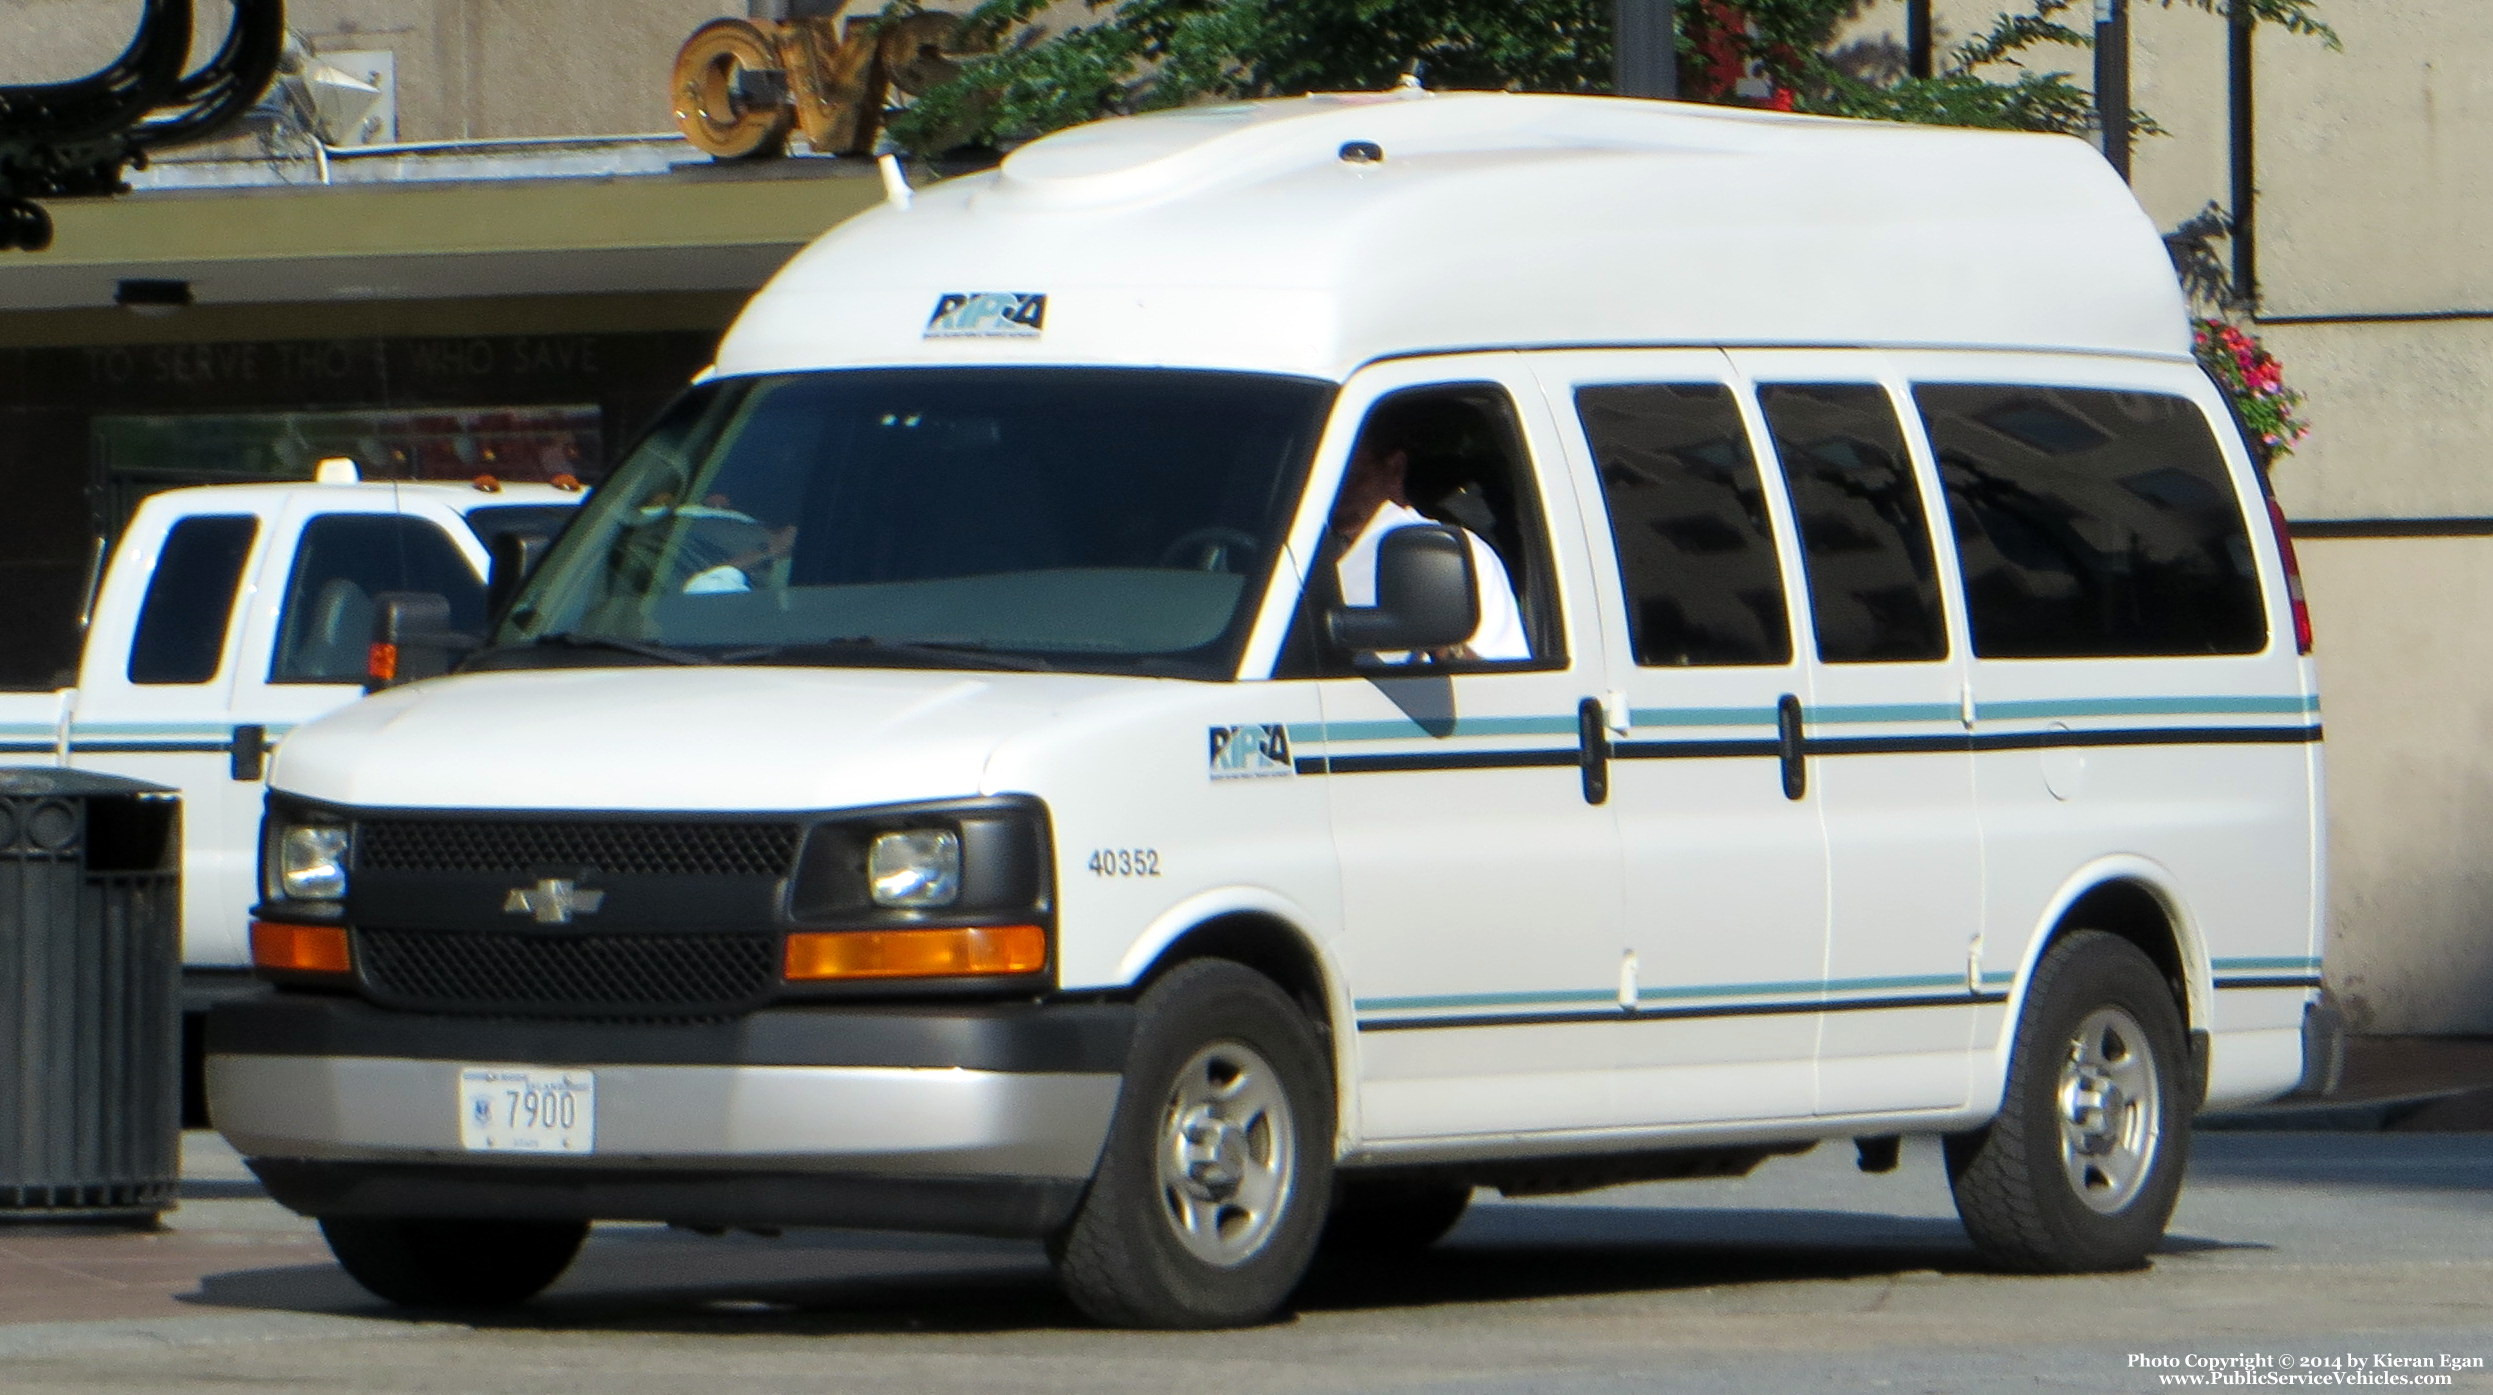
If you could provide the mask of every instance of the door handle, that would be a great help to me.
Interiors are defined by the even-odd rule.
[[[1597,806],[1606,802],[1609,791],[1610,740],[1604,708],[1600,699],[1588,697],[1580,702],[1578,712],[1579,759],[1583,797],[1588,804]]]
[[[257,781],[265,776],[267,750],[266,729],[263,724],[236,725],[232,734],[229,769],[231,778],[237,781]]]
[[[1787,799],[1797,801],[1805,796],[1807,784],[1801,701],[1794,695],[1787,694],[1780,697],[1777,708],[1778,746],[1783,791]]]

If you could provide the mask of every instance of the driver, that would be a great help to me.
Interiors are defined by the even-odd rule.
[[[1406,493],[1410,456],[1408,425],[1380,412],[1364,428],[1349,465],[1330,522],[1330,541],[1338,556],[1336,573],[1343,604],[1362,607],[1376,604],[1376,562],[1383,535],[1399,527],[1436,522],[1412,507]],[[1496,551],[1471,530],[1458,528],[1468,545],[1473,565],[1480,622],[1468,642],[1429,652],[1428,657],[1441,661],[1464,660],[1511,661],[1531,659],[1530,645],[1508,575]]]

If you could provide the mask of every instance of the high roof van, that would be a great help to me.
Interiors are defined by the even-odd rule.
[[[2115,175],[2081,142],[1587,97],[1331,95],[1110,120],[1034,142],[992,172],[910,192],[828,234],[779,273],[453,674],[396,688],[297,730],[275,759],[253,953],[277,991],[211,1021],[212,1114],[278,1200],[318,1219],[350,1274],[412,1305],[520,1302],[560,1274],[592,1221],[862,1225],[1043,1238],[1073,1299],[1109,1323],[1191,1327],[1255,1321],[1282,1306],[1319,1246],[1426,1247],[1484,1186],[1520,1195],[1742,1170],[1831,1139],[1889,1166],[1901,1135],[1936,1135],[1973,1242],[2002,1268],[2068,1272],[2136,1265],[2155,1249],[2182,1181],[2193,1112],[2293,1090],[2321,1009],[2319,704],[2289,549],[2225,399],[2193,363],[2183,303],[2155,231]]]

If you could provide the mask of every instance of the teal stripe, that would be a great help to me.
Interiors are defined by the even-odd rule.
[[[1954,703],[1920,703],[1916,704],[1874,704],[1810,707],[1805,709],[1805,720],[1828,724],[1934,721],[1961,722],[1961,707]]]
[[[1961,973],[1840,979],[1708,985],[1638,989],[1639,1002],[1718,1000],[1730,998],[1811,995],[1794,1006],[1815,1006],[1829,995],[1905,989],[1962,986],[1965,980]],[[1513,993],[1457,994],[1356,1000],[1355,1007],[1360,1012],[1461,1008],[1503,1008],[1617,1002],[1616,989],[1590,989]]]
[[[2296,957],[2238,957],[2211,959],[2212,971],[2241,970],[2316,970],[2322,967],[2320,959]]]
[[[1293,744],[1310,741],[1338,744],[1400,740],[1529,735],[1576,735],[1578,728],[1577,719],[1571,715],[1563,717],[1525,716],[1456,718],[1451,731],[1442,734],[1428,731],[1415,722],[1402,718],[1296,725],[1289,728]]]
[[[150,736],[194,738],[223,738],[231,736],[231,727],[220,725],[149,723],[76,723],[71,728],[71,738],[109,736]]]
[[[1756,707],[1640,708],[1630,712],[1630,725],[1640,727],[1764,725],[1771,725],[1777,721],[1777,711],[1773,706]]]
[[[1556,990],[1541,992],[1438,995],[1357,1000],[1354,1007],[1360,1011],[1381,1011],[1467,1007],[1513,1007],[1587,1003],[1615,1003],[1618,995],[1615,989],[1597,990]]]
[[[1986,971],[1981,976],[1981,981],[1985,987],[1995,985],[2011,983],[2015,980],[2017,974],[2013,971]]]
[[[2059,717],[2157,715],[2311,714],[2320,710],[2317,696],[2293,695],[2225,695],[2015,701],[1977,704],[1977,719],[2025,719]]]
[[[1978,720],[2007,720],[2073,717],[2250,715],[2265,714],[2312,715],[2319,711],[2318,697],[2299,695],[2219,695],[2014,701],[1977,704]],[[1577,733],[1577,717],[1570,715],[1456,718],[1451,731],[1439,736],[1407,718],[1290,724],[1288,735],[1296,746],[1500,736],[1571,736]],[[1807,708],[1806,721],[1823,725],[1961,721],[1961,707],[1953,703],[1831,704]],[[1778,715],[1774,707],[1635,707],[1629,717],[1633,728],[1738,727],[1774,725]],[[153,728],[133,726],[93,729],[138,732],[192,733],[199,728]]]

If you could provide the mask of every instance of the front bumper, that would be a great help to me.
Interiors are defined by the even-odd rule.
[[[1095,1165],[1114,1109],[1132,1012],[1122,1005],[1002,1005],[949,1008],[780,1008],[725,1022],[677,1025],[486,1021],[387,1012],[353,1000],[281,994],[220,1009],[208,1019],[207,1083],[212,1117],[281,1202],[310,1214],[524,1216],[756,1225],[831,1224],[1037,1235],[1062,1222]],[[459,1072],[466,1065],[572,1066],[596,1072],[596,1126],[590,1156],[552,1158],[464,1151],[457,1112]]]

